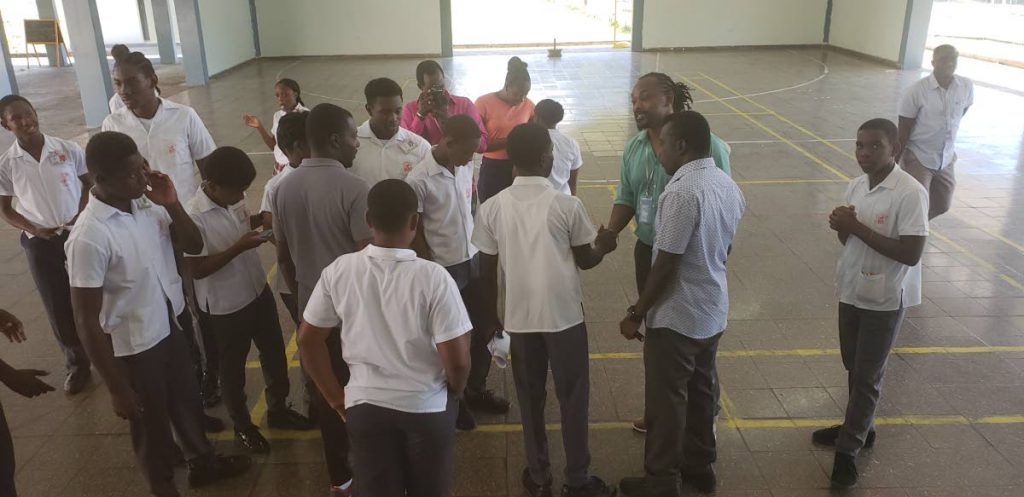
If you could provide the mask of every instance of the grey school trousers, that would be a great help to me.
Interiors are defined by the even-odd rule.
[[[566,456],[566,484],[572,487],[583,485],[588,481],[591,458],[588,441],[589,403],[589,356],[586,323],[581,323],[562,331],[549,333],[509,333],[511,341],[510,348],[512,371],[520,406],[526,456],[530,475],[534,482],[540,484],[551,479],[549,451],[544,416],[546,397],[546,383],[549,364],[553,376],[556,396],[560,407],[563,443]]]
[[[704,474],[716,459],[716,439],[714,431],[715,399],[713,380],[715,375],[717,350],[721,334],[705,339],[694,339],[667,328],[649,328],[644,345],[645,395],[647,431],[645,441],[645,473],[656,488],[674,489],[677,495],[681,471]]]
[[[903,321],[905,308],[892,311],[874,311],[862,309],[840,302],[838,312],[838,323],[841,354],[844,366],[848,373],[849,400],[847,405],[844,422],[836,444],[836,451],[845,454],[856,455],[862,447],[873,424],[876,407],[879,399],[887,360]]]

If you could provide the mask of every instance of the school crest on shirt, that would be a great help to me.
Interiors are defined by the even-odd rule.
[[[167,148],[168,152],[168,154],[172,156],[176,154],[176,144],[169,144]]]
[[[403,162],[403,174],[407,174],[412,170],[413,166],[411,162],[405,161],[407,162]]]
[[[400,145],[401,150],[402,149],[403,153],[409,153],[413,151],[417,146],[417,142],[410,138],[406,138]]]
[[[884,225],[887,221],[889,216],[888,214],[879,214],[876,218],[876,224],[880,225]]]
[[[49,160],[56,165],[62,165],[66,163],[68,159],[68,157],[66,153],[56,150],[52,150],[49,155]]]

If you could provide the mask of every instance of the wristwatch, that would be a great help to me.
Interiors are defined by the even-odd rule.
[[[644,317],[636,312],[636,305],[632,305],[627,308],[627,319],[628,319],[637,323],[643,323]]]

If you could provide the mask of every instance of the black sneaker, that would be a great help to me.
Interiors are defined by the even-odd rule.
[[[530,475],[529,468],[524,468],[522,475],[522,484],[526,492],[529,497],[552,497],[552,480],[549,478],[545,483],[541,484],[535,483]]]
[[[682,481],[692,486],[700,492],[705,494],[709,494],[715,491],[717,484],[716,474],[710,465],[706,471],[698,472],[682,472],[681,477]]]
[[[235,430],[235,438],[238,443],[248,450],[255,453],[264,454],[270,452],[270,444],[255,425],[250,427]]]
[[[464,401],[474,410],[490,414],[504,414],[508,412],[510,407],[509,401],[496,395],[492,390],[485,390],[481,392],[466,392]]]
[[[267,422],[269,427],[274,429],[295,430],[305,431],[314,429],[316,426],[311,420],[289,407],[281,409],[267,412]]]
[[[835,425],[828,428],[817,430],[812,434],[812,441],[816,444],[823,446],[833,447],[836,445],[842,425]],[[873,427],[868,433],[863,448],[868,449],[873,448],[876,437],[876,432]]]
[[[614,497],[617,493],[616,488],[608,485],[599,478],[595,476],[591,476],[586,484],[576,487],[570,487],[564,484],[561,494],[562,497]]]
[[[204,408],[210,408],[215,406],[220,403],[222,399],[220,389],[220,383],[217,375],[208,373],[203,375],[201,386],[201,395]]]
[[[202,421],[204,430],[207,433],[218,433],[224,431],[226,428],[224,422],[218,418],[211,416],[207,414],[203,413],[203,417]]]
[[[238,455],[232,456],[212,455],[207,457],[202,461],[196,461],[188,463],[188,483],[191,488],[198,488],[220,480],[238,476],[246,472],[251,465],[251,459],[247,456]]]
[[[476,429],[477,424],[473,415],[466,404],[465,400],[459,400],[458,412],[456,422],[456,429],[462,431],[471,431]]]
[[[626,497],[642,497],[648,494],[647,485],[647,481],[645,477],[626,477],[621,479],[619,485],[619,490],[622,495]]]
[[[856,484],[858,477],[858,472],[855,464],[855,460],[854,456],[837,452],[835,457],[831,479],[831,487],[837,489],[844,489],[852,487]]]

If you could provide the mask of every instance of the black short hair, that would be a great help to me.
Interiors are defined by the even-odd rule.
[[[397,179],[386,179],[379,182],[370,189],[367,199],[367,218],[374,230],[384,233],[392,233],[399,232],[408,225],[410,217],[418,212],[419,201],[414,191],[405,181]]]
[[[256,176],[256,169],[248,155],[240,149],[230,146],[223,146],[218,148],[205,159],[205,170],[206,180],[218,186],[238,191],[244,191],[250,186]]]
[[[416,68],[416,78],[418,87],[422,88],[424,84],[425,76],[435,72],[439,72],[443,75],[445,74],[443,69],[439,63],[434,60],[424,60],[419,63]]]
[[[27,104],[32,107],[31,102],[26,98],[20,95],[12,94],[0,98],[0,120],[6,120],[6,114],[8,107],[17,102],[23,102]]]
[[[516,166],[527,169],[531,169],[539,165],[541,157],[551,146],[550,135],[547,128],[535,123],[524,123],[516,126],[509,134],[507,140],[507,147],[508,155]]]
[[[287,113],[279,119],[277,132],[275,137],[279,148],[286,153],[291,152],[297,144],[305,145],[307,141],[306,134],[306,123],[309,113],[307,111]]]
[[[312,148],[322,148],[328,145],[328,141],[332,135],[344,132],[352,115],[349,111],[336,105],[328,103],[322,103],[315,106],[308,115],[306,123],[306,135],[308,145]]]
[[[377,98],[388,98],[396,96],[403,97],[402,87],[396,82],[389,78],[377,78],[368,82],[364,90],[364,94],[368,105],[373,105]]]
[[[863,123],[858,129],[858,131],[865,130],[873,130],[882,132],[886,137],[890,145],[896,144],[898,137],[898,127],[891,120],[883,118],[874,118]]]
[[[670,125],[670,136],[685,141],[687,145],[703,158],[709,156],[711,151],[711,134],[709,124],[704,116],[698,112],[690,110],[672,113],[667,119],[666,124]]]
[[[470,116],[463,114],[459,114],[449,117],[444,124],[443,133],[445,137],[450,137],[460,142],[479,139],[482,135],[478,125]]]
[[[555,125],[561,122],[564,117],[564,109],[561,104],[556,101],[549,99],[544,99],[537,103],[535,107],[535,115],[542,120],[544,124]]]
[[[87,169],[93,177],[108,176],[115,176],[124,169],[126,159],[138,153],[138,147],[132,138],[123,133],[111,131],[102,131],[91,137],[86,147],[85,152]]]

